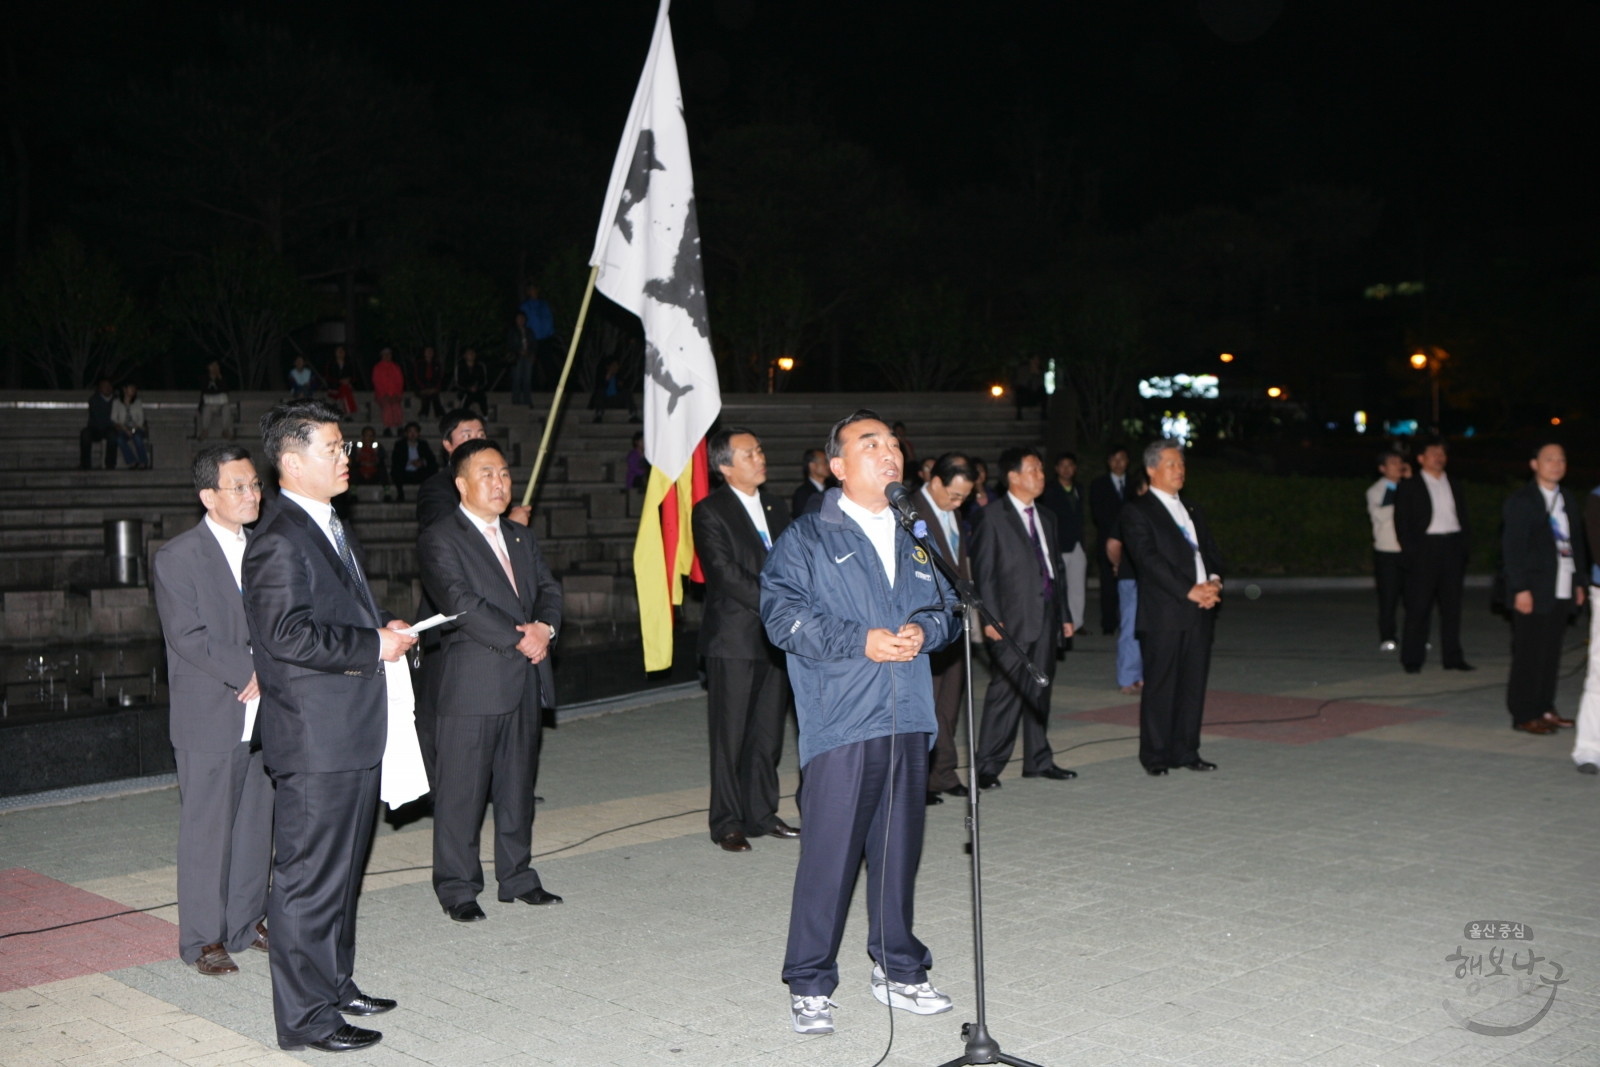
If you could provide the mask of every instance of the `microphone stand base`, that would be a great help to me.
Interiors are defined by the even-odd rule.
[[[940,1067],[967,1067],[971,1065],[1006,1064],[1012,1067],[1040,1067],[1032,1062],[1002,1052],[997,1041],[981,1026],[966,1022],[962,1028],[962,1036],[967,1040],[966,1049],[962,1055],[948,1062]]]

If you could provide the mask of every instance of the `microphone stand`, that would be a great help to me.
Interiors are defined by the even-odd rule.
[[[1039,1067],[1031,1062],[1003,1052],[986,1025],[980,838],[978,771],[976,752],[977,733],[974,710],[972,664],[973,635],[986,612],[972,582],[961,578],[925,538],[926,525],[897,506],[895,511],[901,525],[942,573],[962,603],[965,677],[966,723],[968,732],[969,776],[967,827],[969,831],[972,874],[975,968],[976,1022],[963,1024],[961,1033],[966,1042],[964,1053],[940,1067],[960,1067],[1001,1063],[1017,1067]],[[1025,652],[1006,632],[998,620],[990,616],[990,622],[1000,634],[1002,644],[1017,656],[1036,684],[1042,688],[1049,685],[1049,679],[1033,665]],[[923,526],[923,534],[918,533],[917,526]]]

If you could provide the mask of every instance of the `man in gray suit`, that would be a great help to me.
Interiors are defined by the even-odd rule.
[[[180,956],[203,975],[221,976],[239,971],[229,952],[269,949],[265,925],[271,852],[273,792],[254,727],[259,693],[241,590],[241,564],[251,534],[244,527],[258,518],[262,489],[248,451],[230,442],[202,448],[193,465],[194,483],[207,514],[201,523],[165,544],[154,556],[151,577],[166,644],[170,697],[170,739],[175,751],[181,806],[177,852]]]
[[[418,562],[428,596],[443,614],[461,616],[442,634],[443,664],[439,679],[434,790],[433,885],[443,910],[459,923],[486,919],[476,899],[485,884],[478,843],[486,804],[492,798],[495,821],[495,862],[499,901],[543,905],[560,903],[562,898],[544,890],[531,861],[531,836],[541,733],[541,708],[555,706],[549,651],[561,622],[562,593],[528,528],[503,517],[512,494],[509,464],[496,444],[486,440],[469,440],[452,450],[451,463],[461,502],[455,511],[421,531]]]

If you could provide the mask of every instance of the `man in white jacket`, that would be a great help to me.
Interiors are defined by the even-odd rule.
[[[1395,531],[1394,502],[1398,486],[1403,477],[1409,477],[1409,468],[1401,454],[1391,449],[1380,454],[1378,468],[1381,476],[1366,492],[1367,509],[1372,523],[1374,544],[1374,572],[1379,604],[1380,652],[1394,652],[1397,647],[1397,611],[1401,596],[1403,570],[1401,548]]]

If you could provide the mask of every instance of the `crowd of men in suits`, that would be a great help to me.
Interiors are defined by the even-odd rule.
[[[182,801],[178,851],[181,958],[209,976],[238,971],[231,954],[254,948],[269,953],[279,1045],[342,1051],[372,1046],[382,1035],[349,1022],[394,1008],[354,983],[356,902],[380,793],[415,723],[416,794],[432,794],[434,894],[452,921],[483,922],[479,827],[493,803],[496,895],[501,903],[559,904],[530,863],[542,720],[555,703],[550,654],[561,627],[562,597],[521,506],[512,506],[510,462],[472,409],[447,413],[439,428],[444,467],[417,484],[422,614],[445,622],[420,632],[382,607],[366,577],[361,547],[332,504],[350,485],[350,451],[336,406],[308,398],[278,405],[261,420],[262,451],[279,487],[269,506],[251,452],[231,441],[201,449],[192,472],[205,519],[155,554],[152,579],[168,648],[172,730]],[[867,860],[874,997],[923,1015],[953,1007],[926,979],[932,956],[911,931],[911,898],[925,808],[976,789],[995,790],[1022,734],[1022,777],[1069,781],[1049,742],[1050,685],[1060,657],[1083,627],[1088,550],[1076,457],[1014,447],[999,455],[990,487],[983,462],[956,450],[910,467],[894,430],[864,409],[839,421],[823,448],[805,453],[802,483],[787,502],[767,491],[767,458],[754,430],[727,426],[707,442],[721,485],[693,508],[692,527],[707,590],[700,639],[708,692],[711,840],[725,852],[750,852],[752,838],[800,839],[801,830],[779,817],[778,769],[789,708],[798,718],[805,846],[797,871],[784,973],[797,1032],[830,1032],[839,943],[856,868]],[[1131,658],[1125,690],[1140,695],[1140,762],[1149,775],[1216,769],[1198,750],[1223,565],[1203,511],[1182,496],[1187,471],[1182,441],[1158,440],[1135,456],[1118,447],[1087,493],[1102,581],[1100,626]],[[1514,622],[1509,705],[1515,728],[1538,734],[1573,724],[1552,707],[1562,631],[1584,598],[1591,565],[1559,444],[1533,455],[1533,480],[1505,503],[1504,588]],[[1394,647],[1396,601],[1405,603],[1401,663],[1420,671],[1436,605],[1445,668],[1470,670],[1459,640],[1468,510],[1442,441],[1425,444],[1413,479],[1387,454],[1370,498],[1379,563],[1381,640]],[[933,552],[982,599],[989,674],[972,776],[961,782],[954,739],[968,681],[956,592],[927,553]],[[1594,657],[1574,759],[1585,773],[1600,773],[1600,657]],[[889,505],[895,484],[910,484],[909,511],[926,535],[913,539]],[[1590,539],[1600,535],[1600,493],[1586,507]]]
[[[1587,679],[1577,720],[1562,715],[1554,705],[1565,630],[1583,606],[1600,590],[1600,567],[1594,550],[1600,546],[1600,487],[1588,495],[1586,505],[1561,484],[1567,473],[1567,455],[1560,442],[1540,441],[1527,460],[1533,477],[1504,501],[1501,514],[1500,571],[1495,580],[1495,602],[1511,621],[1511,664],[1506,700],[1513,730],[1542,736],[1577,726],[1572,758],[1580,773],[1600,775],[1600,640],[1591,639]],[[1405,672],[1420,673],[1426,660],[1433,614],[1437,610],[1443,669],[1472,671],[1461,642],[1461,614],[1471,532],[1466,494],[1461,478],[1448,470],[1449,446],[1442,438],[1421,440],[1415,450],[1416,470],[1400,451],[1386,450],[1378,459],[1379,478],[1367,489],[1366,502],[1373,529],[1374,562],[1379,608],[1380,652],[1397,650]],[[1403,604],[1404,624],[1401,630],[1396,619]]]

